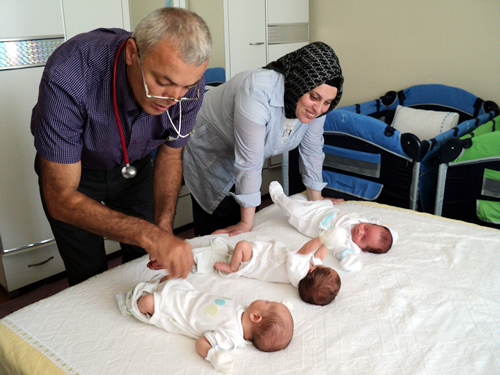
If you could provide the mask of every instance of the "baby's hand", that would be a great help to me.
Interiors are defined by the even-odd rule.
[[[347,238],[347,233],[345,229],[333,227],[333,228],[324,231],[320,234],[319,238],[321,242],[324,246],[330,250],[334,250],[340,247],[345,246],[345,242]]]
[[[228,372],[232,371],[234,359],[227,351],[221,350],[219,346],[215,345],[209,350],[207,355],[206,360],[211,363],[215,370],[221,372]]]

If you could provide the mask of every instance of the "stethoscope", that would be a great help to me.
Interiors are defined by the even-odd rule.
[[[128,179],[129,178],[134,178],[137,174],[137,169],[133,166],[130,165],[129,160],[124,134],[118,111],[117,102],[117,94],[116,83],[117,67],[120,54],[127,41],[125,41],[119,48],[115,58],[113,70],[112,84],[113,94],[113,103],[115,116],[120,137],[123,153],[125,164],[121,171],[123,177]],[[182,135],[180,132],[181,128],[182,114],[181,101],[179,101],[179,128],[177,129],[174,124],[168,112],[166,112],[171,124],[173,128],[176,132],[178,136],[174,137],[169,136],[168,139],[170,141],[178,139],[179,137],[184,138],[188,136],[189,134]]]
[[[119,56],[121,52],[127,41],[125,41],[119,48],[115,58],[114,64],[112,81],[113,89],[113,103],[116,121],[121,141],[124,158],[125,164],[121,171],[123,177],[128,179],[137,176],[137,169],[133,166],[130,165],[126,145],[125,138],[123,132],[122,125],[119,116],[117,104],[117,97],[116,82],[117,68]]]

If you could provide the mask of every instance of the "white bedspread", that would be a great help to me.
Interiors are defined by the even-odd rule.
[[[340,293],[332,304],[324,307],[309,305],[301,301],[295,288],[287,284],[270,284],[250,279],[227,280],[215,273],[190,275],[188,279],[197,289],[249,302],[255,299],[279,300],[285,298],[294,303],[295,334],[290,346],[281,352],[263,353],[251,346],[231,352],[235,360],[233,373],[252,374],[500,374],[500,231],[382,205],[349,202],[341,205],[341,210],[356,211],[367,218],[376,218],[394,228],[399,234],[399,240],[386,255],[362,254],[363,270],[353,273],[346,273],[340,270],[336,259],[328,255],[324,263],[338,270],[342,281]],[[196,353],[193,339],[172,334],[121,315],[116,304],[115,293],[127,291],[140,281],[148,280],[156,273],[146,268],[147,256],[121,266],[7,316],[1,322],[36,347],[43,351],[70,374],[210,374],[216,371]],[[277,239],[296,249],[308,240],[290,226],[276,206],[271,206],[257,214],[254,231],[231,239]]]

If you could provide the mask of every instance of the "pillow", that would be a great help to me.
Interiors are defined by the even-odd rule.
[[[449,130],[457,125],[459,120],[459,114],[454,112],[445,112],[426,110],[415,109],[398,105],[391,126],[403,133],[411,133],[415,135],[421,140],[428,140],[436,136]]]

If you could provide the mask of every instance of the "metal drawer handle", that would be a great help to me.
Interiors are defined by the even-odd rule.
[[[256,42],[252,43],[249,43],[249,45],[262,45],[266,43],[263,42]]]
[[[31,264],[27,266],[29,267],[33,267],[42,265],[47,263],[51,260],[54,259],[54,256],[49,257],[47,260],[34,264]]]

